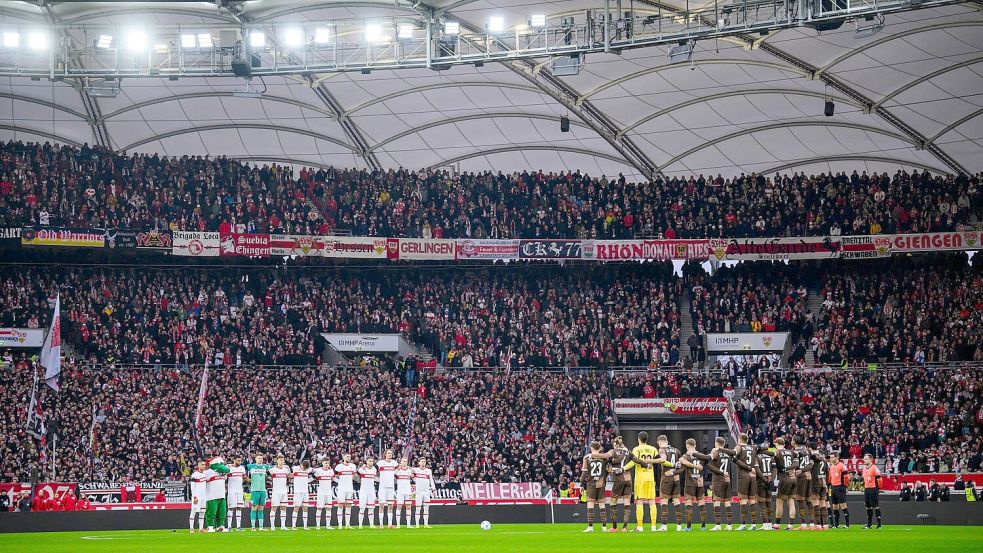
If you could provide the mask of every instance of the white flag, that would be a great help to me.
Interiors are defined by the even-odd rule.
[[[49,331],[46,336],[43,345],[40,358],[40,365],[45,368],[44,380],[54,390],[59,390],[59,380],[61,365],[60,313],[60,293],[56,298],[53,317]]]
[[[200,430],[200,420],[207,391],[208,375],[209,372],[207,354],[206,356],[206,360],[201,379],[198,400],[196,411],[194,424],[196,429]]]

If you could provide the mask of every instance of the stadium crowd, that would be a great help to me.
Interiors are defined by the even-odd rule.
[[[817,361],[822,364],[912,361],[918,363],[957,360],[983,361],[983,347],[980,340],[983,323],[983,273],[979,267],[966,264],[964,255],[956,254],[851,263],[821,265],[821,294],[823,305],[816,334],[811,343]]]
[[[82,357],[98,364],[119,362],[152,365],[214,364],[228,366],[259,365],[311,365],[319,363],[319,332],[398,332],[422,344],[445,365],[456,367],[493,366],[519,367],[675,364],[678,360],[678,286],[668,263],[639,266],[612,265],[599,268],[547,268],[422,271],[308,272],[173,270],[71,268],[56,272],[18,267],[0,268],[0,296],[9,307],[0,316],[0,326],[38,327],[46,325],[57,291],[61,292],[65,338]]]
[[[983,460],[983,444],[980,440],[980,430],[983,426],[983,370],[977,368],[937,369],[910,367],[900,371],[832,370],[822,372],[804,371],[764,371],[755,376],[736,406],[738,415],[744,425],[754,429],[759,441],[775,436],[804,434],[809,439],[825,444],[832,451],[838,451],[843,458],[858,458],[867,453],[884,460],[887,469],[893,473],[916,472],[955,472],[980,471]]]
[[[97,147],[11,142],[0,143],[0,227],[48,225],[65,227],[328,234],[338,228],[356,235],[471,238],[623,238],[638,235],[672,237],[845,235],[956,230],[983,209],[980,176],[943,177],[920,173],[785,174],[662,178],[650,183],[628,183],[623,176],[594,178],[579,172],[465,173],[453,176],[443,171],[312,169],[275,165],[252,166],[224,157],[201,156],[176,158],[156,155],[113,153]]]

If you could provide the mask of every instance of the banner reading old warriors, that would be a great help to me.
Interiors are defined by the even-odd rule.
[[[49,246],[72,247],[93,247],[102,248],[105,244],[106,234],[105,230],[93,229],[59,228],[45,227],[24,227],[21,233],[21,244],[25,246]]]
[[[796,259],[826,259],[839,257],[843,246],[839,237],[826,237],[777,238],[710,239],[709,244],[710,253],[718,260],[773,260]]]
[[[220,242],[219,233],[215,232],[197,232],[175,231],[173,234],[173,244],[172,251],[173,255],[200,257],[215,257],[219,255],[219,246]]]
[[[578,240],[525,239],[521,239],[519,247],[519,258],[528,260],[543,259],[580,259],[582,256],[582,243]]]
[[[465,239],[456,241],[456,256],[458,260],[477,259],[508,260],[518,259],[519,251],[519,240],[479,239]]]

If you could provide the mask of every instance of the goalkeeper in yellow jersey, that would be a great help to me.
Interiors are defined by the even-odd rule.
[[[656,496],[654,464],[667,462],[659,456],[658,449],[648,444],[648,433],[642,430],[637,437],[639,445],[632,449],[629,458],[629,462],[624,464],[623,471],[634,469],[634,492],[636,503],[636,523],[635,532],[643,532],[644,506],[647,502],[650,507],[649,512],[652,530],[656,530]],[[606,458],[610,458],[615,455],[615,450],[607,453],[591,455]],[[615,449],[619,449],[619,444],[623,447],[620,437],[616,439]]]

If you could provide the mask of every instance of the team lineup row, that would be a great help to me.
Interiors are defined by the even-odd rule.
[[[242,511],[248,508],[251,530],[265,530],[265,506],[267,502],[267,475],[271,482],[269,501],[271,506],[270,529],[286,529],[290,518],[287,509],[292,507],[293,531],[301,525],[308,530],[311,501],[310,485],[315,482],[315,527],[332,529],[332,507],[336,507],[338,528],[352,528],[352,509],[356,497],[354,485],[359,484],[357,518],[359,528],[367,520],[370,527],[398,528],[405,513],[407,527],[429,527],[429,507],[436,485],[426,458],[420,458],[415,467],[411,467],[406,457],[396,461],[392,450],[387,450],[382,461],[367,457],[359,467],[354,464],[350,454],[344,454],[340,463],[332,467],[329,459],[321,458],[321,466],[312,469],[308,460],[301,460],[297,466],[287,466],[282,455],[276,457],[274,465],[266,464],[264,455],[256,454],[253,463],[242,465],[242,458],[234,457],[230,467],[220,455],[199,463],[190,477],[191,505],[188,528],[194,533],[196,517],[199,531],[244,530],[241,519]],[[379,507],[379,525],[375,524],[375,506]],[[289,493],[288,480],[292,480],[294,493]],[[244,482],[249,484],[248,497],[244,492]]]
[[[797,436],[792,438],[789,448],[783,438],[775,439],[774,446],[750,444],[748,436],[740,434],[736,448],[726,448],[726,438],[718,437],[710,454],[698,452],[695,439],[687,439],[685,453],[670,445],[665,434],[657,438],[658,448],[648,444],[648,433],[643,431],[638,434],[639,445],[629,451],[620,436],[615,438],[612,449],[604,453],[599,442],[592,442],[590,454],[584,457],[581,469],[581,482],[587,498],[587,532],[594,531],[595,507],[599,507],[602,530],[607,531],[607,505],[611,505],[611,531],[619,531],[614,509],[622,504],[622,532],[628,532],[632,494],[635,498],[636,532],[643,531],[645,504],[649,505],[649,516],[652,531],[666,531],[670,504],[673,508],[678,531],[691,531],[695,515],[699,517],[701,531],[706,529],[708,503],[712,504],[714,525],[710,530],[732,529],[734,519],[733,490],[737,497],[738,530],[756,530],[760,515],[762,530],[780,530],[786,504],[788,508],[787,530],[791,530],[798,514],[799,530],[839,528],[840,514],[844,516],[845,528],[849,528],[849,514],[846,503],[848,479],[846,466],[835,452],[828,459],[821,449]],[[863,475],[868,529],[876,516],[878,529],[882,525],[878,498],[880,472],[870,454],[864,457]],[[705,492],[704,468],[713,475],[708,498]],[[777,479],[777,504],[772,511],[772,488]],[[736,490],[731,487],[732,464],[737,473]],[[657,498],[655,467],[661,468]],[[612,482],[610,498],[606,497],[608,477]]]

